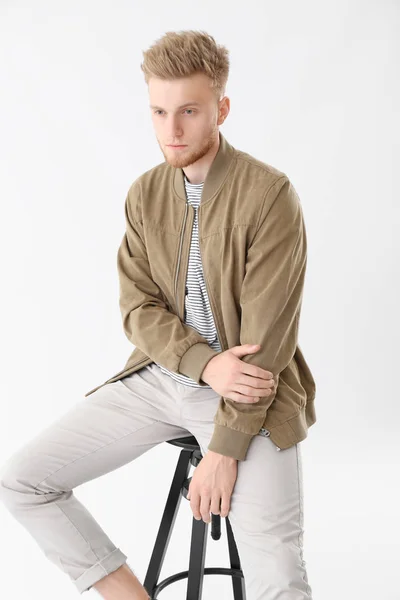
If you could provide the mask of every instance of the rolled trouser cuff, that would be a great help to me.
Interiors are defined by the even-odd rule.
[[[88,590],[96,583],[107,575],[116,570],[127,561],[127,556],[118,548],[96,563],[82,574],[78,579],[74,580],[74,583],[80,594]]]

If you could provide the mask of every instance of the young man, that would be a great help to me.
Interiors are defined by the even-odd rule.
[[[315,382],[300,349],[297,340],[306,264],[306,233],[300,201],[294,188],[285,173],[231,146],[219,130],[229,113],[230,99],[224,95],[229,68],[228,52],[204,32],[168,33],[146,52],[142,66],[148,86],[152,122],[165,161],[138,177],[129,188],[125,204],[126,229],[118,251],[117,263],[120,285],[120,305],[124,330],[134,349],[123,370],[86,394],[87,400],[78,402],[70,411],[10,459],[2,475],[0,494],[10,511],[35,538],[48,558],[67,573],[80,593],[93,587],[107,600],[144,599],[149,596],[126,563],[127,556],[115,546],[72,492],[75,487],[124,465],[162,441],[195,434],[204,457],[193,475],[188,497],[195,518],[210,522],[210,513],[229,515],[245,576],[247,600],[311,600],[311,593],[303,558],[303,499],[300,443],[316,420],[314,408]]]

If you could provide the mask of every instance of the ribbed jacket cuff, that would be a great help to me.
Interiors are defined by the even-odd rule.
[[[229,456],[238,460],[245,460],[248,448],[254,435],[234,430],[228,427],[217,424],[215,424],[213,434],[207,449],[226,456]]]
[[[193,345],[185,352],[180,361],[178,369],[179,373],[180,373],[191,378],[202,386],[208,385],[201,379],[201,375],[206,365],[212,358],[220,353],[209,346],[208,344],[199,342]]]

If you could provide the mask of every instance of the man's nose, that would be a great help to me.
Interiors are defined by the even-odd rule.
[[[170,124],[169,123],[170,129],[170,139],[177,141],[178,141],[182,134],[183,133],[181,124],[180,123],[177,118],[171,117]]]

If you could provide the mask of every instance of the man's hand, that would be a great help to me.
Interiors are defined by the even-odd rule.
[[[192,477],[187,497],[190,501],[190,505],[195,519],[199,521],[202,517],[204,522],[209,523],[211,519],[210,513],[219,514],[222,518],[228,515],[230,507],[230,500],[235,484],[237,476],[237,460],[212,451],[208,451],[197,466]]]
[[[257,366],[249,364],[240,360],[242,356],[256,352],[260,349],[259,345],[244,344],[244,345],[235,346],[213,357],[206,365],[201,375],[201,379],[206,383],[210,385],[215,392],[236,402],[247,403],[259,402],[260,397],[269,396],[273,391],[275,384],[272,373]]]

